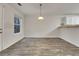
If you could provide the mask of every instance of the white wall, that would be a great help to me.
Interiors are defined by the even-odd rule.
[[[2,32],[1,28],[2,30],[2,4],[0,4],[0,51],[2,50],[2,33],[1,32]]]
[[[60,35],[59,37],[75,45],[78,47],[79,47],[79,27],[70,27],[72,28],[61,27],[60,29],[59,27]],[[73,19],[70,17],[75,17],[73,16],[78,17],[78,15],[66,15],[66,17],[65,15],[66,19],[71,20]],[[76,20],[76,19],[75,18],[75,20]],[[78,20],[78,19],[77,18],[77,20]]]
[[[1,38],[1,32],[0,35],[0,52],[2,49],[1,48],[2,46],[1,41],[2,43]]]
[[[3,34],[2,32],[3,39],[2,37],[3,43],[3,49],[6,49],[7,48],[16,42],[20,40],[24,37],[24,31],[23,27],[24,29],[23,25],[23,21],[24,19],[23,18],[23,14],[22,14],[16,10],[11,6],[7,4],[6,3],[3,7],[4,10],[2,11],[4,12],[3,15]],[[18,15],[18,16],[22,17],[21,24],[21,28],[20,33],[15,34],[14,31],[14,15]]]
[[[75,28],[62,28],[60,29],[61,33],[60,34],[60,38],[61,38],[71,43],[72,44],[77,45],[75,46],[79,47],[79,28],[73,27]]]
[[[49,16],[44,16],[45,19],[43,21],[40,21],[37,19],[39,17],[35,15],[25,16],[25,19],[24,22],[25,22],[25,27],[24,28],[25,29],[25,37],[50,37],[51,36],[51,37],[57,37],[59,34],[58,30],[56,30],[58,26],[60,25],[60,18],[61,18],[61,16],[51,16],[49,15]],[[55,32],[53,32],[54,30]],[[54,33],[52,34],[52,33]],[[51,33],[52,32],[52,33]]]

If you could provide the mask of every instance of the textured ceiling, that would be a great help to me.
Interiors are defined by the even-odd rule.
[[[79,12],[79,3],[43,3],[42,10],[43,15],[49,15],[62,14],[78,14]],[[26,15],[38,15],[39,13],[39,9],[40,11],[39,7],[40,9],[39,4],[40,3],[22,3],[22,6],[18,6],[16,3],[12,3],[14,4],[10,4],[22,12]]]

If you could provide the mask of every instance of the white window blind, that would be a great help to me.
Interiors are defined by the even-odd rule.
[[[73,16],[71,17],[67,17],[64,19],[62,20],[66,20],[64,22],[65,25],[79,25],[79,16]]]

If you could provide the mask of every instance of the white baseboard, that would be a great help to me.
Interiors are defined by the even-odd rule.
[[[15,44],[21,40],[25,38],[23,37],[14,42],[3,48],[0,52],[6,49]]]
[[[79,47],[79,45],[75,43],[73,43],[73,42],[60,37],[60,38],[73,45],[77,47]]]
[[[60,39],[64,40],[73,45],[77,47],[79,47],[79,45],[75,44],[74,44],[71,42],[60,37],[53,37],[49,36],[43,37],[36,37],[28,36],[24,38],[43,38],[41,39],[45,38],[43,39],[48,38],[53,38]]]
[[[39,37],[27,36],[24,38],[60,38],[58,37],[53,37],[51,36]]]

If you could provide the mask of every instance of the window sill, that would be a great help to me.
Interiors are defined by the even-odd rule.
[[[79,26],[79,25],[62,25],[58,28],[78,28]]]

